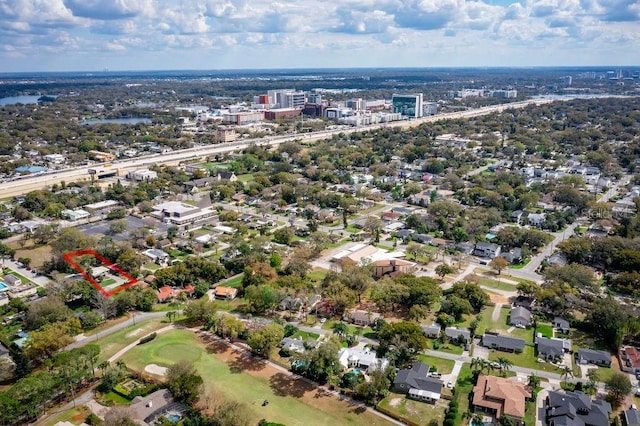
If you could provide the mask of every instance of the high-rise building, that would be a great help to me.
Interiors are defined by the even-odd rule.
[[[403,116],[417,118],[423,116],[423,93],[417,94],[394,94],[392,97],[392,104],[393,112],[399,113]]]

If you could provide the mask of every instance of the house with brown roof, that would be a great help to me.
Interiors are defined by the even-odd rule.
[[[354,323],[352,324],[363,326],[367,326],[371,324],[379,318],[383,318],[379,313],[356,309],[350,311],[345,313],[343,317],[343,321]]]
[[[158,289],[158,293],[157,297],[159,302],[161,303],[166,302],[170,300],[175,296],[175,292],[172,287],[166,285]]]
[[[412,262],[406,260],[400,259],[384,259],[382,260],[375,261],[372,263],[373,269],[373,274],[374,278],[380,278],[386,275],[395,275],[405,273],[410,273],[415,272],[416,268],[416,264]]]
[[[524,384],[505,378],[483,375],[478,376],[477,383],[473,389],[473,407],[475,411],[490,413],[497,419],[507,415],[516,425],[522,425],[525,414],[526,399],[531,397],[531,394]]]
[[[216,299],[231,300],[233,300],[237,295],[238,290],[236,288],[221,286],[217,286],[215,289],[214,294]]]

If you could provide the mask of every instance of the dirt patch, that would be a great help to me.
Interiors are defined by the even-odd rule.
[[[146,333],[146,332],[149,327],[150,326],[146,326],[134,330],[130,332],[125,335],[126,338],[136,337]]]
[[[51,248],[49,245],[39,246],[35,246],[32,240],[25,241],[14,241],[7,244],[16,250],[15,258],[26,257],[30,258],[31,260],[30,266],[37,268],[41,267],[43,263],[51,258]]]
[[[146,366],[145,367],[145,371],[155,375],[161,376],[165,376],[168,368],[160,366],[156,364],[150,364]]]
[[[490,300],[492,302],[496,304],[508,304],[510,303],[509,299],[505,296],[490,292],[486,292],[489,294]]]
[[[394,398],[389,401],[389,406],[393,407],[397,407],[400,403],[403,400],[400,398]]]

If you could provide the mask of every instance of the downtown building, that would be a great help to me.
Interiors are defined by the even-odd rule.
[[[403,116],[413,118],[418,118],[423,116],[423,93],[417,94],[394,94],[392,97],[392,109],[394,113],[399,113]]]

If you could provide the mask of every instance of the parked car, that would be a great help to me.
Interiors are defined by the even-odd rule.
[[[451,380],[449,381],[448,381],[446,386],[448,387],[446,388],[452,388],[453,386],[453,384]]]

